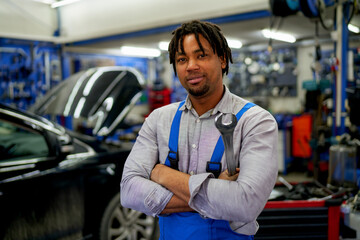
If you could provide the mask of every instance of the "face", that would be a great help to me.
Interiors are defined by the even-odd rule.
[[[223,90],[222,81],[222,69],[226,68],[226,63],[223,57],[219,57],[213,50],[209,42],[201,35],[199,35],[199,39],[203,47],[204,51],[201,50],[193,33],[189,35],[184,36],[183,41],[184,52],[183,53],[179,47],[177,54],[176,52],[175,61],[177,74],[182,85],[188,92],[191,97],[204,97],[211,96],[214,94],[222,94]]]

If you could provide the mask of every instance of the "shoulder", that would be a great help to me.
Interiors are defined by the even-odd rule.
[[[237,113],[247,104],[253,104],[253,106],[246,111],[241,118],[241,121],[245,123],[246,122],[253,125],[254,124],[258,124],[262,122],[266,122],[268,124],[272,124],[270,125],[276,124],[276,121],[272,114],[268,111],[260,106],[256,105],[251,102],[236,95],[232,94],[232,99],[234,111]]]
[[[232,101],[234,112],[239,112],[244,106],[248,104],[252,106],[249,109],[247,112],[254,114],[262,114],[272,116],[268,111],[261,107],[257,105],[250,101],[240,97],[232,93],[231,94]],[[251,115],[250,113],[249,115]]]
[[[141,133],[145,134],[156,134],[159,132],[167,131],[169,130],[175,114],[179,106],[179,103],[172,103],[165,106],[163,106],[154,110],[146,117],[143,125],[141,129]]]
[[[172,103],[161,107],[156,109],[150,113],[150,115],[145,119],[148,121],[155,121],[159,123],[160,122],[165,122],[172,121],[173,118],[179,106],[180,102],[175,102],[177,103]]]

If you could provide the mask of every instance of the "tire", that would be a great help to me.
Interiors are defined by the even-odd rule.
[[[156,238],[157,232],[157,228],[158,224],[156,219],[134,210],[122,207],[120,203],[120,192],[111,199],[109,203],[105,209],[103,216],[101,220],[100,229],[100,240],[120,240],[124,239],[129,240],[151,240]]]

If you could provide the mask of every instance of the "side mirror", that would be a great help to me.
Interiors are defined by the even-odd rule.
[[[55,156],[57,160],[61,161],[62,160],[68,155],[74,151],[73,138],[65,132],[63,135],[58,135],[54,133],[49,131],[45,131],[44,134],[49,147],[49,155],[51,156]]]

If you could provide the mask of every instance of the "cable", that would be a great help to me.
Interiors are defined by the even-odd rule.
[[[335,19],[336,13],[335,15],[336,8],[333,9],[333,17],[331,25],[329,26],[326,25],[325,20],[323,14],[326,15],[325,12],[327,7],[323,1],[324,0],[318,0],[317,3],[318,1],[317,7],[319,11],[319,16],[320,22],[323,28],[328,31],[332,31],[334,27]],[[332,8],[332,6],[328,7],[331,8]],[[322,8],[323,6],[323,10]]]
[[[349,10],[347,9],[345,8],[350,6],[351,5],[347,4],[348,2],[345,3],[344,5],[345,5],[343,9],[343,13],[346,25],[350,24],[351,21],[354,15],[356,7],[356,0],[353,0],[353,3],[351,4],[352,6],[352,10],[350,15],[349,18],[345,18],[345,16],[348,16],[344,13],[346,13],[345,11]]]

